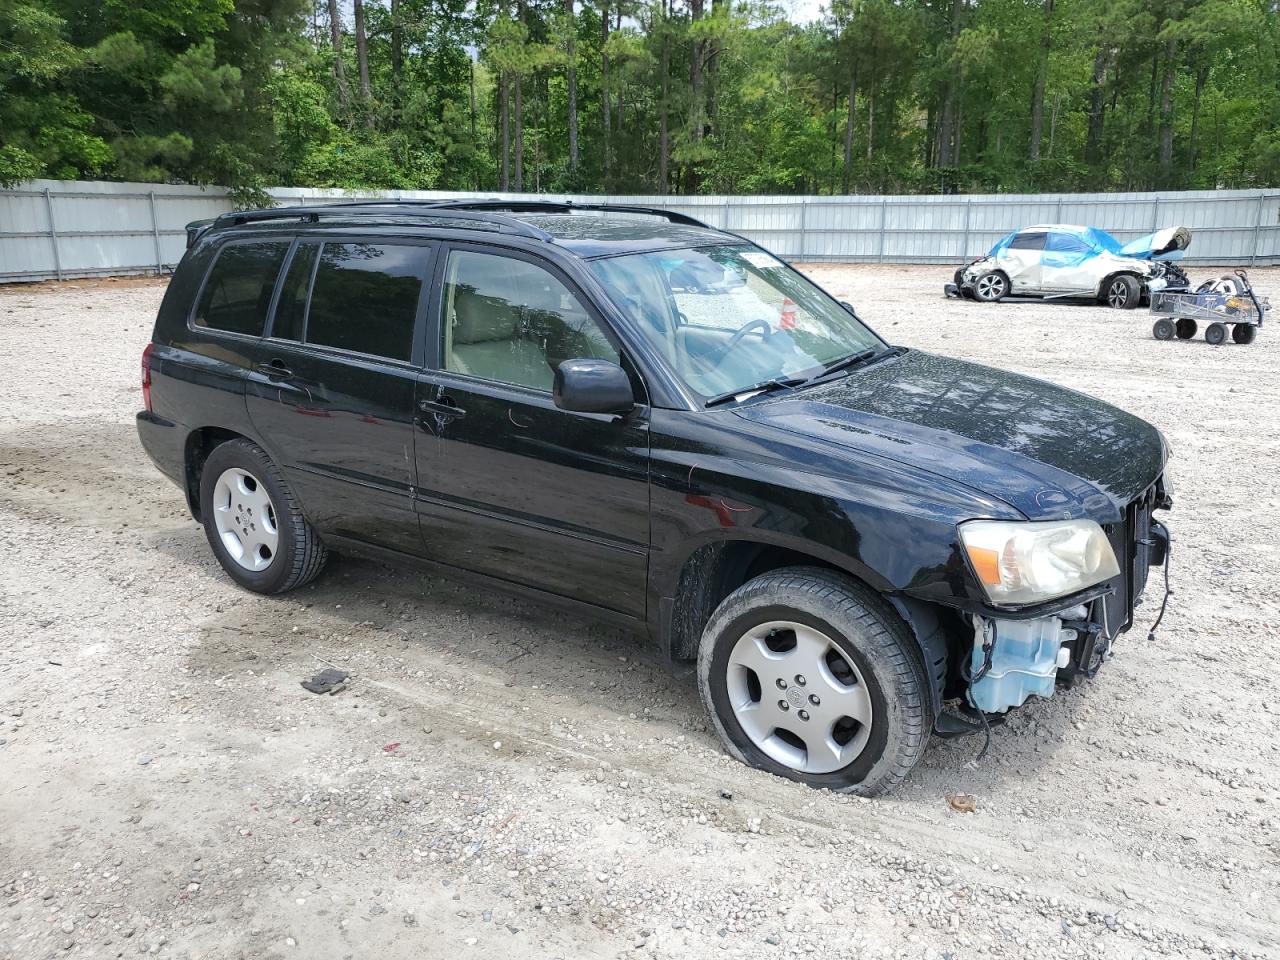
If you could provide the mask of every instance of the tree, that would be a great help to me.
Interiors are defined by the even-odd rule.
[[[767,0],[420,0],[352,0],[349,25],[337,0],[0,0],[0,183],[43,175],[229,184],[243,202],[259,201],[267,183],[346,187],[662,192],[1020,191],[1277,185],[1280,176],[1280,7],[1262,0],[834,0],[819,21],[796,25]]]

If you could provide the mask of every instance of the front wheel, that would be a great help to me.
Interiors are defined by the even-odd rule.
[[[816,568],[794,568],[763,574],[736,590],[717,608],[701,639],[698,662],[699,690],[711,720],[727,751],[742,762],[819,788],[870,795],[881,793],[903,780],[924,753],[932,723],[930,695],[924,671],[907,626],[873,592],[840,574]]]
[[[1210,344],[1215,346],[1223,344],[1227,337],[1227,329],[1224,324],[1215,322],[1209,325],[1206,329],[1204,335],[1205,340]]]
[[[210,546],[223,569],[240,585],[258,593],[273,594],[293,589],[316,577],[328,557],[326,547],[305,517],[275,464],[260,447],[246,439],[235,439],[216,447],[203,464],[200,494],[201,517]]]
[[[985,275],[979,278],[974,285],[974,295],[980,302],[996,302],[1003,298],[1009,291],[1009,283],[1007,277],[1002,273],[997,271]]]
[[[1254,325],[1238,323],[1232,326],[1231,333],[1232,339],[1236,344],[1246,345],[1252,343],[1255,338],[1257,329]]]
[[[1105,297],[1108,306],[1117,309],[1133,309],[1139,306],[1141,298],[1141,287],[1137,279],[1130,275],[1121,275],[1113,278],[1108,282]]]

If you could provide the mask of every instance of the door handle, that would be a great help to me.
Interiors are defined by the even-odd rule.
[[[265,374],[269,379],[278,380],[289,379],[293,377],[293,372],[284,365],[283,361],[274,358],[272,361],[257,364],[256,369],[261,373]]]
[[[459,418],[465,416],[465,411],[457,406],[456,402],[446,395],[442,395],[436,400],[429,400],[423,399],[418,402],[419,412],[452,418]]]

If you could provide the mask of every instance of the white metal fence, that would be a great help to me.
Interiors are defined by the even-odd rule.
[[[1280,265],[1280,191],[1204,191],[1169,193],[930,196],[691,197],[546,195],[546,199],[627,203],[661,207],[689,214],[747,237],[791,261],[957,263],[985,252],[997,239],[1016,227],[1037,223],[1074,223],[1098,226],[1126,241],[1162,226],[1185,225],[1195,234],[1187,259],[1207,265]],[[185,247],[185,224],[232,210],[225,188],[156,184],[35,180],[0,193],[0,282],[168,271],[179,260]],[[394,191],[379,194],[279,187],[269,192],[279,205],[374,198],[437,199],[474,196],[529,199],[529,195]]]

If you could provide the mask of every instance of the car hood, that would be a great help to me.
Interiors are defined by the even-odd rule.
[[[1186,249],[1191,242],[1191,231],[1184,226],[1165,228],[1138,238],[1125,245],[1118,251],[1118,255],[1139,259],[1150,259]]]
[[[855,370],[843,378],[788,394],[776,394],[736,409],[738,414],[760,424],[905,463],[958,481],[1009,504],[1033,520],[1089,516],[1102,522],[1118,521],[1121,509],[1158,478],[1166,460],[1166,445],[1158,430],[1144,421],[1095,398],[1033,378],[922,352],[907,351],[903,355]]]

